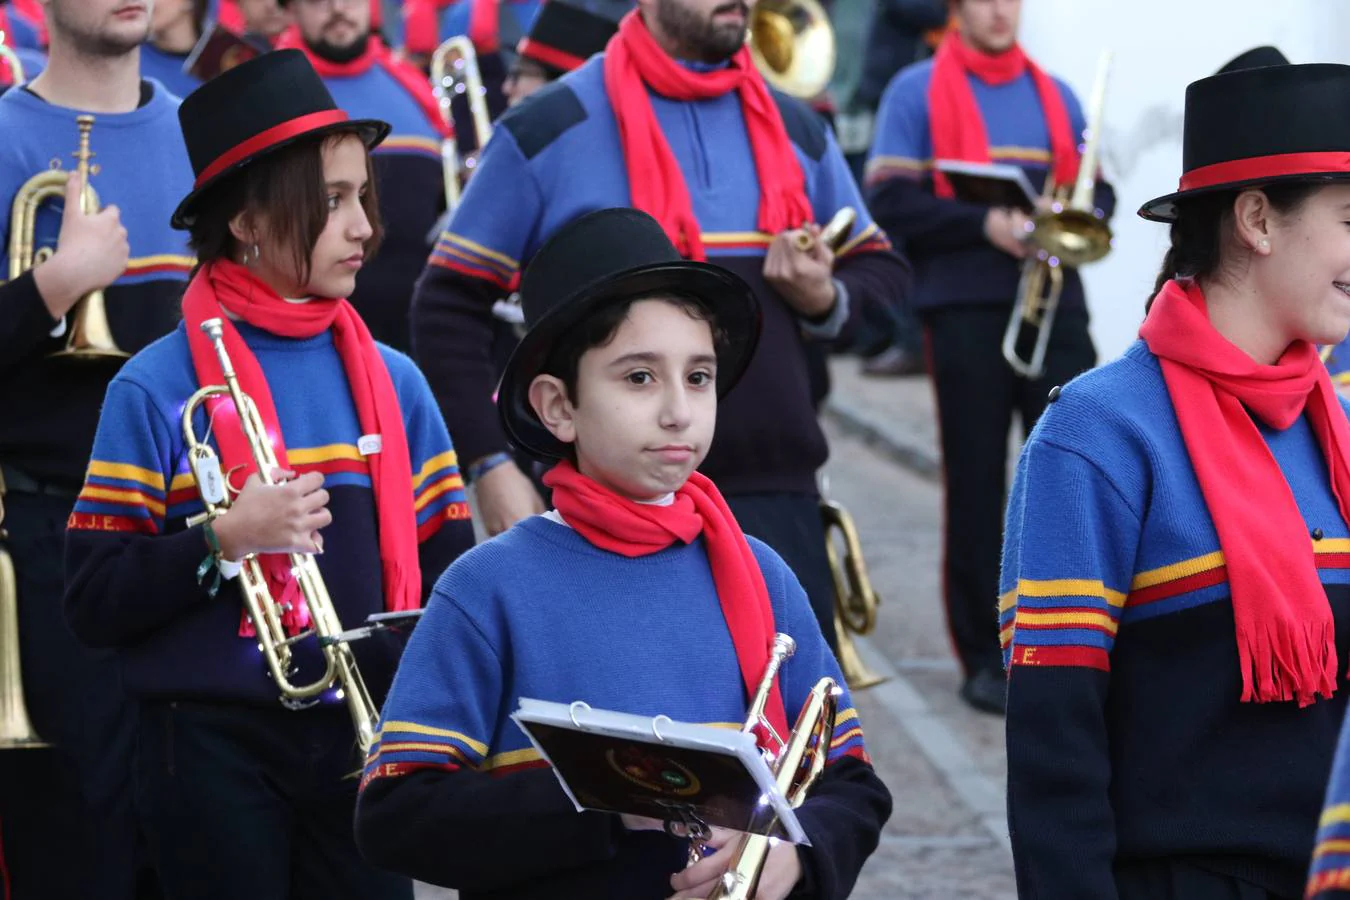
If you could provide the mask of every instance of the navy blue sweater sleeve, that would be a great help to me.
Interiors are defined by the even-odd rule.
[[[13,281],[0,285],[0,305],[6,312],[0,319],[0,369],[21,359],[30,351],[44,342],[58,323],[50,314],[36,285],[32,270],[28,270]]]
[[[1001,583],[1000,626],[1009,676],[1007,720],[1008,814],[1019,894],[1044,900],[1113,900],[1117,896],[1112,866],[1116,845],[1115,821],[1109,791],[1112,778],[1106,712],[1110,675],[1110,655],[1132,574],[1141,526],[1135,509],[1098,465],[1077,452],[1035,435],[1022,455],[1008,509]]]

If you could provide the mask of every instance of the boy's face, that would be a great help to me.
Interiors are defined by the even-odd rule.
[[[609,343],[589,350],[580,357],[575,398],[568,398],[560,379],[540,375],[531,386],[530,399],[541,420],[560,441],[575,444],[579,471],[618,493],[634,500],[653,500],[680,488],[705,457],[713,438],[717,407],[715,348],[710,323],[694,317],[685,309],[662,300],[635,301]]]

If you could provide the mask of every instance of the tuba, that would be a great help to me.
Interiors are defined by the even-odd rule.
[[[1034,379],[1041,375],[1062,290],[1065,266],[1076,268],[1102,259],[1111,251],[1112,233],[1101,212],[1095,208],[1094,198],[1106,89],[1112,54],[1108,51],[1101,55],[1087,125],[1087,138],[1074,185],[1055,185],[1052,172],[1047,174],[1044,196],[1049,202],[1049,211],[1037,213],[1026,239],[1034,253],[1024,264],[1015,306],[1006,329],[1002,346],[1003,356],[1018,375]],[[1018,345],[1025,335],[1031,340],[1033,349],[1029,357],[1019,356]]]
[[[461,190],[461,180],[466,181],[477,162],[477,156],[486,145],[491,135],[492,124],[475,48],[469,36],[459,35],[448,39],[439,45],[433,54],[430,65],[430,78],[443,120],[452,133],[442,141],[443,178],[447,211],[452,211],[458,206]],[[465,95],[473,125],[476,150],[461,159],[458,149],[451,104],[455,95]]]
[[[784,741],[764,719],[764,709],[781,665],[795,653],[796,644],[789,635],[776,634],[772,651],[742,730],[748,733],[762,727],[780,744],[780,750],[769,759],[778,787],[794,808],[800,806],[825,767],[835,724],[840,689],[833,679],[823,676],[812,688],[791,732]],[[774,839],[764,835],[746,834],[722,851],[731,854],[729,867],[707,900],[754,900],[764,864]],[[702,841],[705,834],[693,834],[688,860],[692,864],[703,858]]]
[[[26,83],[26,78],[22,62],[17,54],[6,42],[6,33],[0,29],[0,61],[8,71],[10,76],[10,86],[17,87]]]
[[[354,722],[359,749],[364,757],[374,742],[379,712],[364,682],[316,562],[311,554],[289,553],[290,565],[314,622],[311,630],[289,637],[282,626],[282,611],[271,594],[263,571],[255,555],[245,557],[239,577],[245,606],[254,626],[271,676],[281,692],[282,704],[297,709],[330,688],[337,687]],[[230,504],[228,487],[220,477],[217,456],[205,440],[198,440],[192,422],[196,409],[213,397],[228,396],[233,402],[259,474],[264,483],[273,484],[272,472],[279,464],[252,398],[242,392],[223,340],[222,320],[210,319],[200,325],[213,343],[226,384],[203,387],[192,395],[182,411],[181,423],[192,471],[207,512],[199,519],[210,520],[227,513]],[[310,684],[296,685],[289,678],[294,674],[291,645],[316,634],[326,662],[325,674]]]
[[[62,170],[54,169],[36,174],[21,186],[13,201],[10,226],[8,279],[12,281],[28,270],[46,261],[54,252],[49,248],[34,249],[37,212],[43,202],[64,196],[68,174]],[[111,333],[103,290],[95,290],[81,298],[67,315],[69,333],[65,347],[53,356],[83,359],[119,359],[131,356],[118,347]],[[82,186],[81,201],[83,213],[97,212],[99,204],[98,196],[89,184],[91,152],[89,146],[94,116],[81,115],[76,118],[80,140],[75,156]]]
[[[802,100],[810,100],[824,92],[833,76],[836,59],[836,40],[828,15],[817,0],[759,0],[753,5],[748,26],[748,45],[757,68],[771,87]]]
[[[0,750],[7,749],[41,748],[47,746],[36,733],[31,723],[25,706],[20,659],[17,602],[17,581],[11,555],[0,546]],[[0,499],[4,492],[3,482],[0,482]],[[3,506],[0,504],[0,520],[3,520]],[[0,528],[0,538],[6,537]]]

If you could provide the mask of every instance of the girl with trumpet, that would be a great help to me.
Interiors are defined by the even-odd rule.
[[[1008,668],[1009,819],[1020,895],[1052,898],[1301,898],[1324,790],[1350,690],[1350,586],[1345,553],[1350,537],[1350,422],[1315,348],[1343,340],[1350,328],[1350,66],[1276,65],[1219,74],[1187,88],[1181,189],[1143,205],[1142,217],[1171,224],[1171,243],[1139,339],[1121,358],[1058,389],[1021,456],[1008,512],[1002,576],[1002,636]]]
[[[312,702],[281,702],[259,649],[265,624],[241,614],[236,591],[224,588],[246,558],[264,577],[286,636],[305,633],[312,592],[296,590],[296,554],[314,554],[340,624],[353,629],[375,612],[418,610],[436,575],[473,541],[454,451],[426,382],[407,358],[376,343],[345,299],[380,235],[368,150],[389,132],[382,121],[347,119],[299,51],[277,51],[239,66],[203,86],[184,101],[179,116],[197,182],[172,217],[187,232],[199,262],[183,302],[184,325],[128,362],[109,387],[83,492],[69,524],[66,610],[75,634],[91,645],[115,648],[127,689],[142,701],[136,786],[153,858],[168,898],[412,898],[411,883],[361,863],[351,830],[360,757],[339,691],[326,690]],[[261,442],[270,443],[281,468],[262,479],[235,404],[216,397],[183,414],[188,397],[233,376],[257,409]],[[402,648],[397,636],[378,633],[351,646],[373,705],[382,698]],[[294,643],[292,684],[312,684],[325,662],[312,636]],[[212,491],[212,465],[188,463],[189,432],[216,457],[228,491]],[[238,491],[224,513],[200,523],[203,500]],[[219,345],[202,332],[214,320]],[[225,372],[222,346],[235,372]]]

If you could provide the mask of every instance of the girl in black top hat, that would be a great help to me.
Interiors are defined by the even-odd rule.
[[[358,628],[374,613],[417,611],[437,575],[472,542],[470,519],[451,443],[426,382],[407,358],[377,343],[345,299],[380,233],[368,150],[389,131],[384,122],[347,119],[300,51],[276,51],[229,70],[187,97],[178,113],[197,181],[172,218],[187,231],[199,262],[183,300],[183,325],[127,362],[109,386],[83,491],[68,526],[66,612],[75,634],[91,645],[114,648],[126,689],[142,703],[135,781],[153,858],[168,900],[295,898],[412,899],[411,883],[362,863],[351,830],[362,749],[342,690],[327,685],[322,654],[310,627],[321,592],[301,589],[289,554],[312,554],[339,622],[334,630]],[[183,409],[199,387],[224,384],[223,364],[202,326],[215,322],[243,393],[253,400],[261,440],[270,442],[279,464],[269,485],[259,479],[255,454],[232,402],[219,396],[200,404],[190,419],[192,439],[208,446],[215,462],[190,463]],[[259,629],[240,601],[240,560],[256,562],[247,575],[277,602],[281,639],[294,638],[290,685],[318,685],[314,697],[283,699],[261,651]],[[349,645],[372,702],[360,722],[370,730],[403,646],[400,636],[383,631]],[[200,496],[213,468],[235,495],[227,511],[207,519]]]
[[[1278,65],[1218,74],[1188,87],[1180,190],[1145,204],[1141,216],[1171,224],[1171,242],[1138,340],[1121,358],[1060,388],[1021,456],[1006,519],[1000,626],[1008,668],[1009,820],[1021,896],[1052,898],[1298,898],[1302,894],[1324,789],[1350,689],[1350,423],[1316,351],[1317,345],[1341,341],[1350,324],[1350,66]]]

